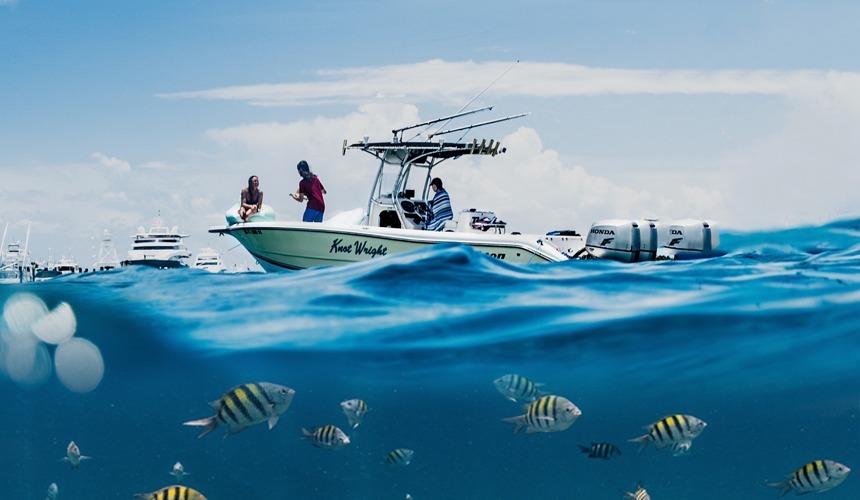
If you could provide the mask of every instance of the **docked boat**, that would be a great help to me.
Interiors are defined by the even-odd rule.
[[[135,235],[131,250],[128,251],[128,258],[123,265],[144,265],[159,268],[167,268],[188,267],[184,260],[190,258],[191,254],[183,242],[189,235],[180,233],[177,227],[167,228],[160,216],[155,218],[153,223],[148,232],[141,226]]]
[[[33,281],[34,270],[33,265],[30,261],[28,247],[29,243],[30,225],[28,224],[26,239],[23,245],[18,241],[7,243],[6,241],[8,229],[8,222],[4,230],[2,241],[0,244],[0,284],[8,284],[21,283]]]
[[[69,274],[79,273],[83,272],[83,268],[79,267],[74,257],[68,258],[64,256],[55,263],[51,258],[44,266],[39,267],[34,274],[34,281],[43,281]]]
[[[204,270],[214,273],[225,272],[226,268],[220,253],[210,247],[207,247],[202,249],[196,254],[193,266],[192,268]]]
[[[426,130],[438,124],[492,108],[488,107],[469,111],[394,130],[392,141],[370,142],[366,136],[363,141],[350,144],[345,140],[341,151],[356,150],[375,156],[379,164],[366,209],[351,222],[337,217],[323,223],[273,220],[238,222],[228,216],[227,225],[211,227],[208,232],[235,237],[266,271],[294,270],[351,263],[418,249],[441,243],[465,244],[498,259],[520,264],[558,262],[576,258],[607,258],[629,262],[656,259],[660,248],[667,257],[676,252],[709,252],[719,244],[716,228],[707,221],[686,220],[665,224],[654,221],[631,221],[611,219],[595,222],[585,236],[574,230],[555,231],[545,234],[522,234],[508,231],[507,224],[492,211],[472,208],[462,210],[437,231],[426,230],[432,195],[430,185],[436,168],[449,160],[471,155],[495,157],[507,151],[498,141],[473,139],[469,142],[449,142],[443,136],[525,116],[516,115],[430,133],[422,140],[404,140],[404,134],[419,128]]]
[[[120,261],[117,253],[112,241],[112,236],[109,230],[104,230],[101,237],[101,241],[99,253],[97,259],[93,265],[93,271],[99,271],[108,270],[116,268],[120,266]]]

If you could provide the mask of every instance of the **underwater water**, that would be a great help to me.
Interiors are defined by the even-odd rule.
[[[721,235],[723,256],[708,259],[625,264],[602,260],[515,267],[465,247],[446,245],[360,264],[282,274],[213,274],[187,269],[165,271],[136,267],[21,285],[0,285],[0,304],[5,305],[0,346],[0,389],[4,408],[0,415],[0,499],[44,499],[50,483],[57,483],[60,499],[127,499],[177,482],[169,473],[178,460],[189,474],[181,481],[212,499],[521,499],[617,499],[641,482],[654,499],[776,499],[780,489],[767,486],[814,459],[834,460],[857,470],[823,499],[860,499],[860,452],[860,219],[789,230]],[[208,404],[238,384],[270,381],[296,390],[293,402],[271,431],[264,422],[225,439],[223,427],[198,440],[200,429],[182,423],[215,415]],[[494,388],[493,379],[515,373],[544,384],[540,390],[570,399],[583,413],[567,430],[551,433],[517,433],[503,418],[525,414],[522,404],[509,401]],[[692,415],[708,423],[683,456],[628,441],[648,432],[642,428],[672,413]],[[333,424],[350,436],[350,444],[337,452],[314,447],[301,430]],[[29,313],[15,305],[41,303],[49,319],[31,327],[50,341],[16,345]],[[354,397],[366,401],[370,410],[359,428],[351,429],[339,403]],[[578,448],[593,442],[614,443],[623,453],[607,461],[590,458]],[[409,465],[385,465],[386,454],[399,447],[415,450]],[[88,457],[74,470],[64,458],[70,440]],[[73,333],[79,350],[53,345]]]

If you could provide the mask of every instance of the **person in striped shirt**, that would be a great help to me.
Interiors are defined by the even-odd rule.
[[[443,187],[441,179],[437,177],[431,180],[431,187],[435,193],[433,200],[430,203],[431,214],[426,227],[427,230],[436,231],[441,231],[446,221],[453,219],[453,213],[448,193]]]

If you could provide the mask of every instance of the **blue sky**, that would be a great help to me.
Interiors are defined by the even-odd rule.
[[[513,228],[527,232],[586,227],[599,218],[709,218],[729,229],[770,228],[822,222],[858,214],[860,99],[858,3],[849,1],[732,0],[716,2],[654,1],[407,2],[379,1],[73,1],[0,0],[0,229],[10,222],[9,239],[23,239],[27,221],[32,221],[31,252],[36,259],[73,254],[82,265],[91,265],[94,241],[108,228],[122,257],[137,226],[148,226],[159,210],[167,223],[191,234],[190,249],[213,246],[239,262],[248,255],[231,240],[208,235],[206,229],[221,222],[250,174],[259,175],[266,199],[281,219],[299,219],[303,208],[288,197],[298,184],[295,163],[307,159],[328,187],[328,215],[364,206],[375,166],[369,155],[340,155],[342,139],[388,138],[390,129],[454,112],[503,74],[474,104],[497,106],[477,121],[528,111],[529,117],[480,130],[478,137],[501,139],[509,153],[491,160],[461,161],[441,171],[455,208],[493,208]]]

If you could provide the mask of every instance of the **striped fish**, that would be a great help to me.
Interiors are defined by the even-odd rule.
[[[520,402],[527,403],[535,401],[539,397],[546,394],[538,388],[544,384],[533,382],[527,378],[518,374],[507,374],[494,380],[493,383],[499,392],[508,399],[514,402]]]
[[[703,421],[693,416],[687,415],[675,414],[664,418],[645,427],[649,432],[642,436],[628,440],[631,442],[638,442],[642,443],[639,449],[640,453],[649,443],[653,443],[657,449],[662,449],[680,442],[687,441],[691,441],[699,435],[703,431],[707,424]]]
[[[621,450],[613,444],[609,443],[591,443],[590,446],[579,445],[581,451],[588,454],[588,458],[596,458],[606,460],[621,455]]]
[[[798,469],[788,476],[789,480],[784,482],[768,483],[769,486],[783,488],[779,496],[782,497],[794,489],[796,496],[812,492],[822,492],[834,488],[844,481],[851,469],[844,465],[830,460],[814,460]]]
[[[57,484],[55,483],[51,483],[48,488],[47,493],[46,500],[57,500],[59,494],[59,490]]]
[[[399,448],[392,451],[386,456],[385,463],[389,465],[409,465],[414,455],[414,451],[409,449]]]
[[[569,428],[582,413],[573,403],[561,396],[547,395],[525,406],[526,414],[503,419],[504,421],[517,424],[514,430],[515,434],[525,426],[527,433],[544,432],[557,432]]]
[[[634,493],[624,492],[624,498],[632,500],[651,500],[650,496],[647,492],[641,485],[637,485],[637,489]]]
[[[154,492],[149,493],[135,494],[133,498],[136,500],[206,500],[205,496],[199,492],[189,487],[175,485],[173,486],[168,486]]]
[[[219,399],[209,404],[217,412],[214,416],[202,419],[185,422],[184,425],[206,427],[197,437],[201,438],[212,431],[222,423],[229,428],[224,438],[241,431],[248,427],[265,421],[269,421],[269,430],[275,426],[279,418],[291,404],[295,391],[288,387],[265,382],[238,385],[231,389]]]
[[[361,399],[350,399],[340,403],[340,405],[348,419],[349,424],[352,429],[358,428],[369,410],[367,403]]]
[[[303,438],[311,440],[314,446],[335,451],[339,450],[350,444],[349,437],[345,435],[342,430],[331,424],[320,427],[314,428],[310,431],[303,428]]]

